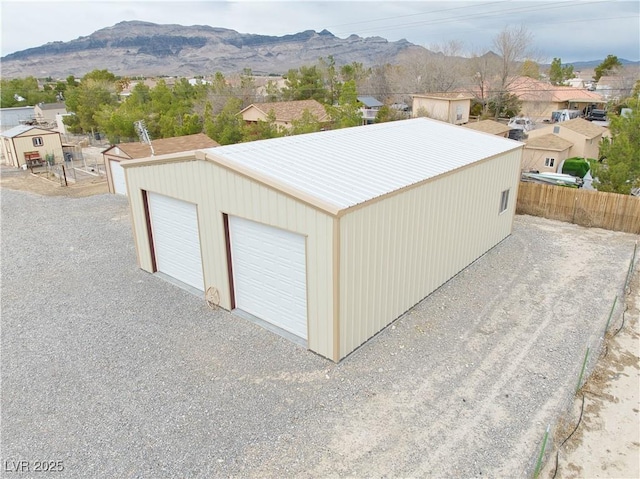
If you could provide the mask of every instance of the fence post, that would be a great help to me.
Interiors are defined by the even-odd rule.
[[[581,370],[579,377],[578,383],[575,391],[576,395],[579,390],[580,389],[582,380],[586,366],[589,354],[589,347],[587,347]]]
[[[604,335],[606,335],[609,325],[611,319],[616,305],[617,299],[617,294],[616,296],[611,309],[610,312],[604,331]]]
[[[534,473],[534,478],[537,478],[540,472],[542,461],[546,447],[547,442],[550,429],[550,424],[548,424],[545,432],[541,449],[540,454],[539,454]]]

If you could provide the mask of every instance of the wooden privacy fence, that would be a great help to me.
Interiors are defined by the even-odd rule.
[[[612,230],[640,234],[640,197],[557,186],[525,182],[520,182],[517,201],[516,213],[545,217],[589,227],[597,227]]]

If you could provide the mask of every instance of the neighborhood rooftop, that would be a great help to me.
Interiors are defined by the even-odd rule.
[[[218,146],[218,143],[211,139],[204,133],[200,133],[191,135],[153,140],[151,142],[155,155],[162,155]],[[140,142],[133,142],[129,143],[123,143],[111,146],[102,152],[106,153],[112,150],[118,149],[124,153],[130,158],[135,159],[151,157],[151,149],[148,144]]]
[[[237,144],[203,150],[213,160],[219,158],[229,166],[272,181],[332,205],[339,209],[344,209],[466,166],[478,161],[522,147],[522,143],[425,118],[407,120]]]
[[[562,151],[567,150],[573,146],[573,143],[553,133],[550,133],[537,137],[527,139],[525,142],[528,148],[556,151]]]
[[[43,128],[41,127],[30,125],[18,125],[1,133],[2,136],[8,138],[13,138],[22,134],[30,130],[35,129],[43,130]],[[52,133],[56,133],[53,130]]]
[[[558,126],[564,127],[581,134],[588,138],[594,138],[602,135],[605,130],[605,128],[582,118],[575,118],[573,119],[559,123]]]

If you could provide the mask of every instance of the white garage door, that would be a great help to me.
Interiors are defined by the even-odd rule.
[[[155,193],[149,192],[147,196],[157,270],[199,290],[204,290],[204,285],[198,228],[196,205]]]
[[[301,338],[307,339],[306,272],[305,236],[237,217],[229,217],[229,228],[236,307],[272,324]]]
[[[127,191],[124,170],[118,161],[110,160],[110,166],[112,179],[114,188],[114,192],[117,194],[127,195]]]

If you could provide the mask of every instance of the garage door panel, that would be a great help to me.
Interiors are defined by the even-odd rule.
[[[109,160],[110,162],[111,175],[114,189],[114,192],[117,194],[127,195],[126,183],[124,170],[118,161],[113,160]]]
[[[201,291],[204,287],[196,205],[155,193],[148,193],[148,201],[157,270]]]
[[[230,216],[229,221],[236,307],[298,336],[307,339],[306,277],[305,236],[240,218]]]

